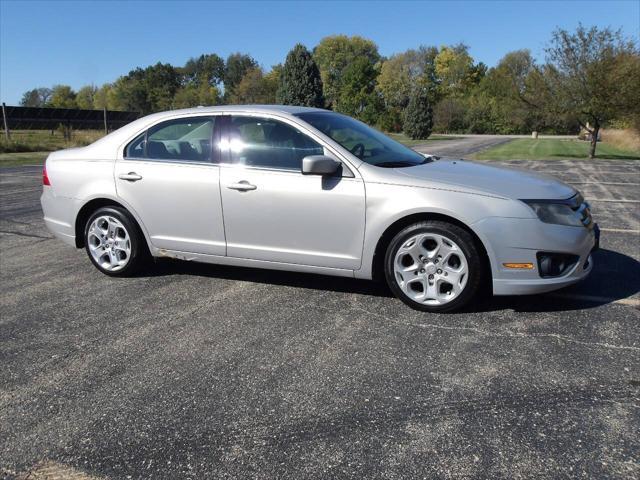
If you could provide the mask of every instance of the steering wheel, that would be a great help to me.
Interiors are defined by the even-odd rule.
[[[361,143],[356,143],[350,150],[350,152],[359,158],[362,159],[364,155],[365,149],[364,145]]]

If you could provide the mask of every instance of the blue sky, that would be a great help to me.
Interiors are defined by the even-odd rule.
[[[0,98],[8,104],[17,104],[25,90],[35,87],[64,83],[76,88],[91,83],[98,85],[110,81],[136,67],[163,61],[182,66],[189,57],[214,52],[224,57],[235,51],[248,52],[266,68],[283,60],[290,48],[299,41],[312,48],[325,36],[333,34],[361,35],[374,40],[383,56],[421,45],[440,45],[461,42],[468,44],[475,59],[492,66],[508,51],[528,47],[537,57],[542,58],[544,46],[557,26],[571,30],[581,22],[586,25],[621,27],[626,34],[638,38],[640,26],[640,1],[526,1],[374,2],[238,2],[178,1],[104,2],[12,1],[0,0]]]

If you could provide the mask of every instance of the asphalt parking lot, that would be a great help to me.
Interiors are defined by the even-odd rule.
[[[424,314],[411,310],[375,283],[346,279],[165,261],[134,279],[111,279],[94,269],[85,254],[52,239],[41,221],[39,168],[21,167],[0,169],[0,471],[5,479],[48,471],[54,476],[81,478],[530,478],[534,477],[639,478],[640,465],[640,162],[600,160],[596,161],[508,162],[517,166],[547,172],[577,186],[589,200],[603,233],[592,276],[582,284],[549,295],[487,299],[468,312],[444,315]]]

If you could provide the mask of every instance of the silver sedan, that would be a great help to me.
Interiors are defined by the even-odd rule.
[[[560,288],[585,278],[593,267],[591,252],[598,244],[598,230],[580,193],[554,178],[467,161],[438,159],[418,154],[355,119],[326,110],[284,106],[223,106],[170,111],[144,117],[83,148],[63,150],[50,154],[44,166],[42,204],[46,225],[57,237],[76,248],[85,248],[92,263],[106,275],[125,276],[133,274],[155,257],[373,279],[384,278],[395,295],[413,308],[434,313],[460,308],[481,292],[502,295],[540,293]]]

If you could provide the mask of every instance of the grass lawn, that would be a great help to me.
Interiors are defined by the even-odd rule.
[[[45,159],[50,152],[46,151],[44,152],[31,152],[9,153],[0,153],[0,167],[28,165],[42,165]]]
[[[477,153],[471,158],[479,160],[506,160],[519,159],[523,160],[588,159],[589,143],[584,141],[569,139],[515,139],[508,142]],[[640,152],[620,149],[607,144],[599,142],[596,151],[596,158],[632,160],[640,160]]]
[[[410,147],[418,145],[422,145],[431,143],[433,141],[439,141],[454,140],[464,138],[463,136],[452,136],[432,135],[427,139],[420,139],[414,140],[408,137],[402,133],[386,133],[386,135],[403,144]]]

